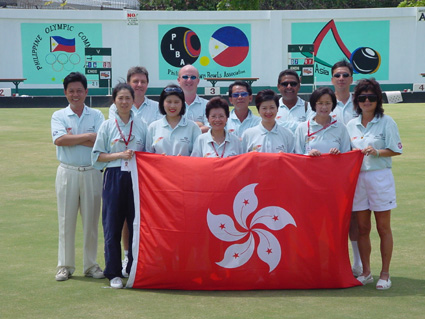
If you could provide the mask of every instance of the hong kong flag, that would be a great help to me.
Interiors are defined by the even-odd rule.
[[[340,288],[356,286],[360,284],[352,275],[348,250],[348,232],[353,196],[363,157],[359,150],[343,154],[314,157],[290,154],[271,154],[254,152],[228,158],[198,158],[152,154],[136,152],[136,164],[132,171],[136,210],[133,247],[134,260],[127,286],[137,288],[203,290],[290,289]]]

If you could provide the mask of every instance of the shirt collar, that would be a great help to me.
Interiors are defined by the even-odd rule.
[[[65,113],[67,116],[78,115],[72,110],[70,105],[67,105],[69,106],[65,109]],[[82,114],[88,114],[89,112],[88,108],[85,104],[84,107]]]
[[[230,114],[229,118],[233,120],[239,120],[239,119],[236,114],[234,108],[230,113]],[[246,118],[244,119],[247,120],[253,116],[251,111],[252,110],[248,109],[248,114]]]
[[[179,126],[187,126],[187,120],[185,116],[183,116],[185,115],[181,116],[181,118],[179,122],[175,128]],[[167,126],[171,127],[168,122],[166,118],[166,115],[164,115],[162,119],[162,125],[163,127],[167,127]]]
[[[265,128],[262,123],[261,121],[259,124],[259,127],[262,135],[264,135],[270,133],[277,134],[278,132],[278,125],[276,121],[274,126],[270,131]]]

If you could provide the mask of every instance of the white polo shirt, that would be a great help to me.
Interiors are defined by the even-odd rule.
[[[307,105],[307,113],[306,110],[305,101],[299,97],[298,98],[297,103],[290,109],[283,103],[283,99],[281,97],[278,104],[280,104],[276,118],[276,122],[280,125],[288,128],[294,133],[299,123],[303,122],[310,118],[313,113],[311,109],[310,104]]]
[[[97,133],[104,120],[102,112],[96,109],[92,109],[85,105],[81,117],[74,113],[68,104],[68,107],[54,112],[51,121],[51,131],[53,142],[58,138],[66,134],[70,133],[74,135],[88,133]],[[62,163],[74,166],[91,166],[91,154],[92,148],[81,145],[76,145],[72,146],[56,146],[56,152],[58,160]]]
[[[353,148],[362,149],[366,148],[367,146],[371,146],[376,149],[388,149],[401,154],[403,149],[397,125],[391,117],[387,115],[380,117],[375,116],[373,120],[367,124],[366,129],[362,124],[362,114],[360,116],[350,121],[347,125],[347,129],[351,140],[351,144]],[[392,167],[392,161],[391,157],[378,157],[369,155],[364,157],[361,170],[366,171],[378,170]]]
[[[243,152],[245,153],[253,151],[269,153],[277,153],[281,152],[288,153],[294,153],[294,136],[290,130],[281,126],[276,123],[275,124],[271,131],[266,129],[260,121],[260,124],[252,128],[247,129],[242,136],[242,144]]]
[[[224,142],[219,145],[213,139],[211,134],[211,130],[210,130],[204,134],[200,135],[196,140],[194,144],[193,149],[191,156],[196,157],[203,157],[224,158],[237,155],[242,154],[242,146],[241,141],[236,135],[225,132],[225,138]]]
[[[226,125],[226,128],[227,132],[234,134],[239,137],[241,137],[244,131],[249,128],[256,126],[261,122],[261,118],[257,116],[252,114],[251,110],[248,109],[248,116],[243,120],[245,121],[241,122],[235,113],[234,108],[230,113],[230,115]]]
[[[332,119],[331,125],[325,128],[312,119],[311,120],[299,124],[295,133],[295,153],[307,155],[311,149],[315,149],[319,151],[323,154],[329,153],[331,148],[337,148],[342,153],[347,152],[351,150],[350,139],[345,125],[336,120]]]
[[[208,121],[206,117],[206,106],[208,102],[208,100],[207,100],[196,95],[196,96],[193,102],[189,105],[186,102],[186,110],[185,114],[186,118],[195,122],[200,122],[204,124],[205,125],[209,125]]]
[[[184,116],[182,116],[180,121],[174,129],[170,126],[164,115],[162,118],[150,124],[148,128],[146,143],[146,152],[169,155],[175,155],[190,156],[193,148],[193,145],[197,137],[202,134],[198,125]]]
[[[145,98],[145,99],[141,106],[137,109],[134,104],[132,107],[132,110],[136,116],[140,118],[145,122],[147,126],[151,124],[152,122],[161,118],[162,116],[159,111],[158,102],[152,100],[146,97]],[[115,119],[117,112],[117,108],[115,104],[112,104],[109,109],[109,119]]]
[[[146,124],[132,112],[131,113],[129,122],[125,124],[118,115],[116,119],[108,119],[100,127],[91,155],[93,167],[100,169],[107,167],[121,167],[121,159],[108,162],[102,162],[96,161],[101,153],[113,153],[122,152],[128,149],[136,151],[145,151],[145,143],[147,131]],[[126,141],[127,141],[131,130],[131,135],[127,147],[125,144],[124,140],[119,131],[116,121]]]

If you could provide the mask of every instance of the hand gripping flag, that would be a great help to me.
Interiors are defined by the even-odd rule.
[[[353,197],[363,157],[359,150],[338,155],[324,155],[317,157],[289,154],[250,153],[228,158],[202,158],[160,155],[136,152],[136,167],[132,172],[136,212],[133,247],[134,261],[127,286],[137,288],[205,290],[288,289],[341,288],[356,286],[360,284],[352,275],[348,251],[348,233]]]

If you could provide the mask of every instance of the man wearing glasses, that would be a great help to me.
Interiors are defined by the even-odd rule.
[[[335,117],[346,125],[350,120],[358,116],[354,108],[352,101],[352,96],[350,92],[350,86],[353,81],[353,68],[350,62],[345,60],[341,60],[333,65],[331,70],[332,76],[331,80],[334,87],[336,98],[337,96],[337,105],[335,109],[331,114],[335,119]]]
[[[229,86],[229,100],[234,107],[230,114],[226,127],[227,131],[231,132],[241,138],[243,132],[247,129],[253,127],[257,125],[261,122],[261,118],[252,114],[251,110],[249,109],[249,105],[252,100],[252,90],[249,84],[245,82],[241,81],[236,81]]]
[[[280,104],[276,119],[278,124],[289,129],[294,133],[299,123],[306,121],[311,115],[312,111],[308,103],[299,97],[298,96],[298,92],[300,88],[300,80],[297,72],[289,69],[283,71],[279,74],[277,87],[282,96],[278,103]]]
[[[350,120],[358,116],[355,110],[352,100],[352,95],[350,92],[350,86],[353,81],[353,69],[352,64],[345,60],[341,60],[333,65],[331,70],[332,74],[332,80],[331,80],[335,90],[335,94],[337,98],[337,106],[331,114],[331,116],[342,122],[346,125]],[[351,217],[349,235],[352,247],[353,259],[352,271],[354,276],[357,277],[362,274],[363,270],[362,264],[359,253],[357,240],[358,238],[358,230],[357,215],[353,212]]]
[[[200,80],[198,70],[192,65],[188,64],[183,67],[179,70],[178,78],[178,82],[184,93],[186,106],[186,117],[191,120],[198,124],[201,129],[202,133],[207,132],[209,128],[205,113],[206,105],[208,100],[202,98],[197,95],[197,88]]]

